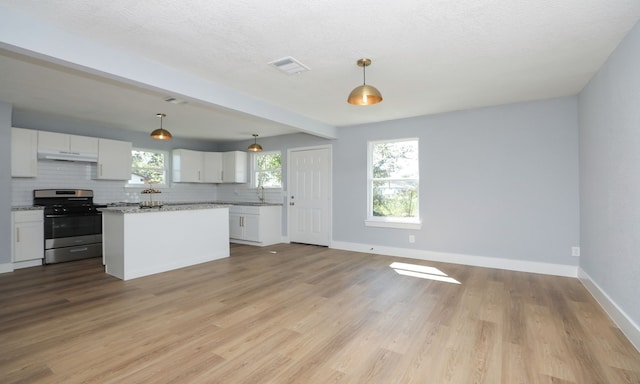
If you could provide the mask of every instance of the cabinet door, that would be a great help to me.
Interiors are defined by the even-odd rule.
[[[204,152],[204,174],[203,181],[209,183],[218,183],[222,182],[223,158],[222,153],[214,152]]]
[[[227,183],[247,183],[247,153],[239,151],[223,152],[223,182]]]
[[[44,252],[44,243],[43,222],[33,222],[31,223],[19,223],[15,225],[14,256],[14,262],[38,259],[42,259]]]
[[[19,128],[12,128],[11,133],[11,177],[37,177],[37,157],[38,131]]]
[[[242,221],[243,217],[241,214],[229,212],[229,237],[233,239],[237,239],[241,240],[244,239],[244,229],[242,225]]]
[[[244,236],[244,240],[250,241],[261,242],[260,235],[260,226],[259,215],[245,214],[243,217]]]
[[[202,182],[203,172],[203,165],[204,159],[203,152],[181,149],[173,150],[173,182]]]
[[[69,135],[69,152],[88,154],[98,154],[98,138],[73,135]]]
[[[27,211],[23,212],[12,212],[13,224],[13,262],[41,259],[44,257],[44,238],[43,215],[42,211]]]
[[[132,143],[106,139],[98,139],[98,150],[97,179],[114,180],[129,180],[131,177],[132,155]]]
[[[60,133],[44,131],[38,131],[38,150],[54,151],[58,151],[63,152],[69,151],[69,135]]]

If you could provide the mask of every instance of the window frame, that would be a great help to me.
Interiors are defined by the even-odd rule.
[[[422,224],[420,217],[420,180],[419,176],[420,162],[420,142],[418,137],[411,137],[409,138],[404,138],[380,140],[372,140],[367,142],[367,200],[365,226],[370,227],[399,228],[397,229],[421,229]],[[399,180],[415,180],[417,184],[417,197],[416,216],[411,218],[405,217],[397,217],[373,216],[373,185],[375,180],[379,180],[373,177],[373,150],[375,145],[386,143],[411,142],[416,141],[418,149],[418,157],[417,161],[418,171],[418,176],[414,178],[396,179]]]
[[[164,183],[152,184],[157,187],[167,187],[170,183],[169,178],[170,172],[170,165],[169,163],[170,159],[170,155],[169,151],[149,148],[137,148],[132,148],[132,154],[131,152],[132,159],[131,174],[134,174],[136,169],[133,164],[133,152],[136,151],[148,152],[160,154],[164,155]],[[145,188],[150,184],[144,183],[137,184],[129,182],[132,180],[129,180],[125,186],[129,188]]]
[[[260,172],[264,172],[276,170],[277,169],[263,170],[258,170],[258,157],[270,154],[278,154],[280,157],[280,186],[263,186],[264,189],[282,189],[283,184],[282,175],[282,152],[279,150],[271,150],[269,151],[265,151],[252,154],[251,165],[251,184],[253,188],[259,188],[258,181],[258,177],[256,177],[256,173]]]

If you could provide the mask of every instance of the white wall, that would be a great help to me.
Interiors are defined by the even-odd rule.
[[[578,150],[577,100],[574,96],[544,101],[517,104],[343,128],[334,147],[333,238],[341,247],[354,249],[383,247],[406,251],[408,256],[429,258],[435,255],[440,259],[471,263],[482,258],[498,258],[496,266],[514,266],[507,261],[539,263],[572,267],[576,275],[578,259],[571,256],[571,246],[579,246]],[[419,137],[420,143],[420,215],[423,223],[422,230],[409,230],[365,227],[366,201],[367,140]],[[415,235],[415,243],[408,243],[408,235]]]
[[[618,319],[618,325],[628,320],[638,333],[635,344],[640,347],[640,221],[640,25],[636,25],[618,47],[580,95],[579,100],[580,144],[580,195],[582,252],[580,267],[597,289],[596,295],[601,294],[600,300],[608,301],[614,311],[619,311],[622,317]],[[615,319],[616,314],[610,312]]]

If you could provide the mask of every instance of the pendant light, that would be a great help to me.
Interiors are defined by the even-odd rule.
[[[254,138],[254,144],[252,144],[248,147],[248,151],[253,152],[262,152],[263,150],[263,149],[258,143],[257,145],[257,140],[258,134],[254,134],[252,135]]]
[[[154,130],[150,135],[152,138],[160,140],[168,140],[172,139],[172,136],[170,132],[164,129],[163,130],[162,123],[163,119],[167,115],[163,113],[157,113],[156,116],[160,118],[160,128]]]
[[[363,85],[357,87],[349,94],[347,102],[354,105],[370,105],[380,103],[383,99],[381,94],[375,87],[366,84],[366,75],[365,68],[371,64],[371,60],[367,58],[362,58],[357,61],[357,65],[363,68]]]

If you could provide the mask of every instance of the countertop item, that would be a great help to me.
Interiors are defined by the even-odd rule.
[[[12,209],[12,211],[20,211],[39,210],[44,210],[44,207],[42,206],[13,206]]]

